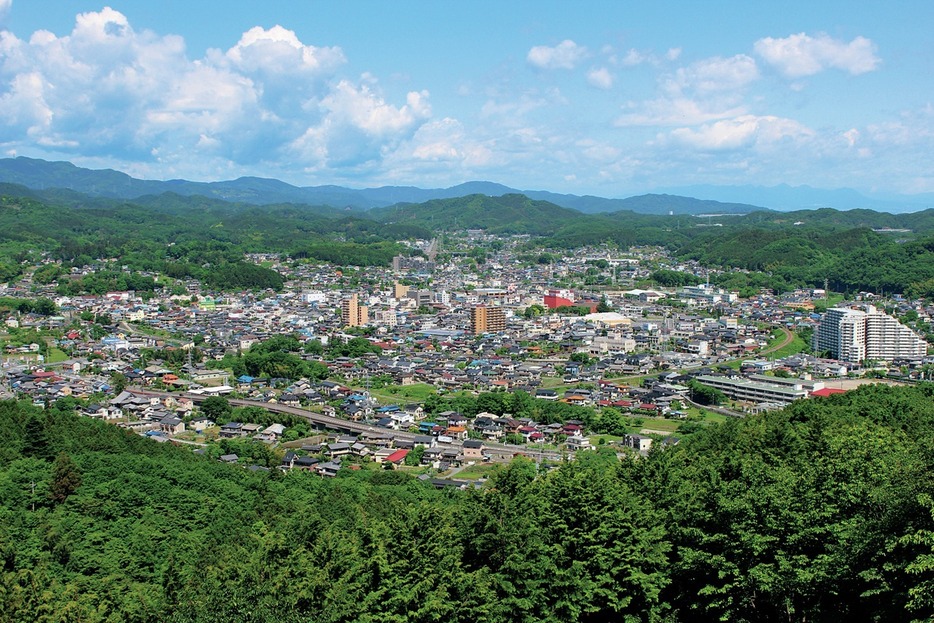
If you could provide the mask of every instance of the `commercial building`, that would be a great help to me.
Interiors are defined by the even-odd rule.
[[[923,358],[927,351],[927,343],[909,328],[903,325],[897,319],[877,310],[874,306],[868,305],[864,309],[842,308],[831,308],[826,311],[814,336],[812,346],[817,352],[829,351],[834,358],[849,363],[860,363],[866,360],[876,360],[889,361],[896,359],[918,360]]]
[[[551,289],[544,297],[544,306],[548,309],[554,309],[565,306],[571,306],[575,305],[575,298],[572,292],[566,289]]]
[[[505,309],[498,307],[491,307],[480,305],[470,308],[470,322],[471,332],[476,335],[487,333],[492,333],[504,331],[506,327]]]

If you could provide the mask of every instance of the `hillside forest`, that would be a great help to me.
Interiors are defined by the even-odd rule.
[[[783,410],[714,425],[640,459],[605,446],[578,454],[576,460],[548,465],[518,457],[471,490],[443,490],[398,471],[344,471],[330,480],[308,472],[253,471],[193,454],[188,448],[156,443],[101,422],[75,416],[65,403],[44,410],[11,401],[0,403],[0,615],[5,623],[344,621],[549,622],[632,621],[924,621],[934,615],[934,438],[934,385],[895,388],[873,384],[845,394],[795,403]]]
[[[715,269],[711,282],[747,294],[764,287],[779,291],[828,285],[833,291],[891,293],[920,297],[934,295],[934,210],[895,215],[862,210],[838,211],[830,209],[783,213],[767,211],[722,216],[717,222],[691,215],[650,215],[627,211],[589,215],[521,195],[477,195],[349,212],[332,207],[297,204],[256,205],[168,193],[128,200],[93,197],[66,190],[37,191],[11,184],[0,184],[0,282],[12,281],[44,257],[57,261],[38,272],[37,282],[55,284],[62,295],[122,290],[149,292],[175,280],[194,278],[217,290],[281,290],[287,275],[245,259],[245,254],[276,253],[295,262],[326,262],[339,266],[389,266],[394,255],[420,253],[400,242],[443,236],[468,228],[503,236],[525,236],[516,261],[534,262],[539,258],[583,247],[604,246],[624,252],[633,246],[663,246],[675,257]],[[69,270],[97,264],[94,274],[69,279]]]

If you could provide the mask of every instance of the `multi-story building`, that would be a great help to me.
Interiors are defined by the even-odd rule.
[[[831,308],[826,311],[814,336],[813,343],[814,350],[820,352],[829,351],[834,358],[850,363],[860,363],[865,360],[919,359],[924,357],[927,351],[927,343],[909,328],[903,325],[896,319],[880,311],[870,305],[865,310],[848,308]]]
[[[866,313],[860,310],[845,308],[829,308],[823,316],[819,328],[814,334],[813,341],[814,350],[818,352],[830,352],[834,358],[851,363],[861,363],[866,357]]]
[[[573,294],[570,290],[564,289],[551,289],[544,297],[544,304],[547,309],[555,309],[564,306],[573,306],[575,299]]]
[[[386,310],[378,310],[373,313],[373,322],[377,325],[392,328],[397,325],[397,312],[393,309],[388,309]]]
[[[504,331],[506,326],[505,309],[498,307],[491,307],[480,305],[470,308],[470,316],[471,332],[476,335],[487,333],[492,333]]]
[[[407,297],[410,287],[407,285],[402,284],[398,282],[394,282],[393,297],[398,300]]]
[[[906,359],[913,360],[922,359],[927,353],[927,343],[909,328],[903,325],[895,318],[880,312],[867,314],[866,323],[866,359],[871,360],[879,360],[890,361],[894,359]]]
[[[702,375],[695,378],[698,382],[721,391],[729,397],[739,400],[745,400],[757,402],[772,402],[780,404],[787,404],[799,399],[807,397],[809,392],[798,379],[796,384],[765,382],[722,376]]]
[[[344,326],[362,326],[368,323],[368,307],[359,303],[357,294],[351,294],[343,298],[341,302],[341,318]]]

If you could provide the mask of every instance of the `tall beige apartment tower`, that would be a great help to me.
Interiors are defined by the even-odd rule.
[[[470,309],[470,318],[471,332],[476,335],[487,333],[492,333],[504,331],[506,327],[505,309],[499,307],[477,306]]]
[[[341,317],[343,326],[362,326],[368,323],[368,307],[359,303],[357,294],[351,294],[343,298],[341,304]]]

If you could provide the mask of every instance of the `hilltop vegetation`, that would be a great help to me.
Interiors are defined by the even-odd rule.
[[[145,198],[137,205],[105,199],[84,199],[69,192],[59,200],[37,198],[33,192],[7,186],[0,200],[0,250],[4,251],[5,261],[0,261],[0,280],[7,281],[19,276],[24,261],[44,254],[68,266],[82,267],[105,258],[119,258],[119,265],[134,271],[146,271],[179,279],[191,277],[223,289],[281,289],[283,277],[274,271],[243,262],[244,253],[275,253],[355,265],[387,265],[393,255],[406,251],[396,240],[430,236],[430,232],[409,226],[386,226],[370,219],[348,216],[333,209],[308,206],[251,206],[173,195]],[[119,272],[112,275],[99,271],[93,276],[64,284],[64,293],[101,292],[111,289],[152,289],[152,279],[147,287],[116,283],[129,277]]]
[[[675,256],[709,266],[753,271],[714,277],[722,286],[752,292],[763,286],[782,291],[796,287],[821,287],[826,279],[834,290],[849,292],[864,290],[920,296],[934,295],[934,209],[912,214],[891,215],[863,210],[782,213],[766,212],[718,217],[717,222],[685,215],[657,216],[626,211],[589,215],[516,194],[493,197],[478,194],[382,208],[361,214],[319,205],[277,204],[262,206],[168,193],[127,202],[60,190],[36,191],[7,184],[0,187],[0,247],[6,259],[0,261],[0,282],[16,278],[22,270],[20,263],[45,253],[69,266],[85,266],[104,258],[119,258],[122,267],[177,279],[193,277],[220,288],[281,288],[283,276],[266,269],[258,270],[243,262],[244,253],[278,253],[295,259],[328,262],[340,265],[387,266],[394,255],[412,252],[398,241],[430,238],[439,233],[479,229],[491,234],[529,234],[524,251],[532,252],[544,246],[564,250],[606,244],[622,249],[644,245],[666,246]],[[73,294],[119,288],[120,275],[103,273],[92,278],[70,281],[61,292]],[[151,278],[141,289],[154,288]]]
[[[658,621],[923,621],[934,615],[934,486],[928,477],[934,467],[934,391],[931,386],[907,388],[869,386],[841,396],[797,402],[786,410],[712,426],[644,459],[619,458],[605,446],[544,474],[524,458],[498,469],[480,491],[440,491],[401,472],[347,472],[332,480],[305,473],[257,473],[192,455],[187,449],[158,444],[54,407],[45,413],[10,401],[0,405],[0,610],[7,622],[232,621]]]
[[[548,202],[532,200],[523,195],[511,194],[495,197],[477,194],[453,199],[438,199],[419,204],[400,204],[386,208],[375,209],[371,211],[373,217],[384,222],[413,224],[430,229],[483,229],[490,233],[510,234],[519,233],[538,235],[550,235],[560,226],[582,216],[579,212],[557,206]]]
[[[929,296],[934,290],[934,238],[923,237],[900,243],[889,235],[877,233],[867,228],[838,229],[802,228],[785,229],[735,228],[701,235],[685,243],[677,252],[681,257],[696,260],[704,265],[733,267],[769,273],[774,289],[784,290],[803,285],[822,288],[825,278],[834,291],[872,291],[882,293],[903,293],[913,296]]]

